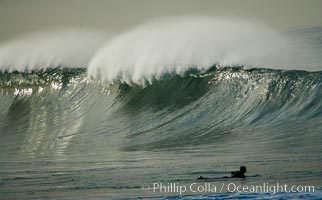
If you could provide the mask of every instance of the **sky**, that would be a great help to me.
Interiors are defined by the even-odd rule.
[[[112,32],[121,32],[155,18],[161,18],[165,16],[209,16],[225,18],[236,18],[251,21],[256,21],[278,29],[288,29],[300,27],[317,26],[322,26],[322,0],[24,0],[0,0],[0,41],[5,41],[27,33],[59,28],[78,28],[95,29]]]

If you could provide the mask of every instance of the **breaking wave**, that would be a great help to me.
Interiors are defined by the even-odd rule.
[[[166,73],[173,73],[182,74],[188,69],[192,68],[200,70],[207,70],[215,64],[219,66],[237,66],[256,67],[278,69],[293,69],[312,70],[317,69],[317,64],[312,62],[310,48],[303,42],[290,36],[290,34],[282,33],[261,25],[235,20],[204,18],[184,18],[180,19],[170,19],[152,22],[120,35],[111,40],[94,56],[89,66],[89,75],[95,78],[102,79],[107,82],[114,82],[116,81],[140,83],[159,77]]]
[[[287,32],[280,32],[262,25],[234,19],[218,19],[203,17],[186,18],[167,18],[160,20],[155,20],[113,37],[104,36],[100,33],[92,31],[71,29],[67,30],[40,32],[28,35],[19,39],[12,40],[0,45],[0,65],[1,71],[17,71],[22,72],[61,67],[70,68],[83,68],[88,69],[88,76],[108,83],[121,82],[141,84],[160,78],[165,74],[183,74],[188,70],[192,69],[200,71],[205,71],[214,66],[220,67],[231,66],[243,66],[249,68],[260,68],[283,69],[316,71],[321,70],[320,62],[316,61],[320,56],[307,40],[293,35]]]
[[[322,43],[322,28],[280,33],[266,27],[237,20],[230,20],[203,18],[176,19],[151,22],[109,39],[95,32],[64,31],[36,34],[0,45],[0,169],[0,193],[4,198],[25,197],[40,198],[96,195],[133,196],[142,192],[141,187],[147,183],[176,182],[182,183],[195,181],[197,174],[209,176],[230,174],[228,170],[247,164],[249,174],[260,173],[259,177],[248,178],[247,183],[284,182],[291,186],[296,183],[321,185],[322,81],[321,61]]]

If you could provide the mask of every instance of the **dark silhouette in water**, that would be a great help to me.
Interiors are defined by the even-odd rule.
[[[231,177],[226,177],[228,176],[221,177],[224,178],[246,178],[245,174],[246,172],[247,171],[245,166],[241,166],[239,171],[232,171],[231,173]],[[215,178],[206,178],[202,176],[200,176],[196,179],[198,180],[209,179],[217,179]],[[259,175],[254,175],[257,176]]]
[[[199,180],[206,179],[208,178],[202,177],[204,176],[200,176],[196,179]]]
[[[231,176],[233,177],[244,178],[246,177],[244,173],[246,173],[246,167],[245,166],[241,166],[240,169],[240,171],[235,171],[231,172]]]

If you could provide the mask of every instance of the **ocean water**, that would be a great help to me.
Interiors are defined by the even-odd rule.
[[[254,28],[248,29],[236,43],[243,46],[243,51],[235,51],[227,56],[235,46],[225,49],[221,43],[222,39],[209,40],[223,49],[212,54],[202,51],[195,54],[196,48],[207,44],[204,39],[199,44],[183,45],[188,40],[195,38],[199,32],[181,40],[173,48],[163,49],[162,44],[178,36],[165,32],[157,44],[151,39],[141,47],[141,39],[131,40],[143,30],[153,30],[150,35],[160,34],[159,27],[154,30],[151,24],[114,38],[94,54],[81,67],[73,66],[69,59],[66,65],[63,58],[54,62],[55,52],[47,51],[54,57],[46,57],[46,67],[41,67],[43,60],[28,51],[14,56],[14,52],[9,52],[8,47],[0,49],[0,65],[2,69],[0,80],[0,196],[4,199],[37,199],[52,198],[73,199],[90,198],[105,199],[109,198],[200,199],[218,198],[223,199],[239,198],[260,199],[321,199],[322,171],[322,62],[320,62],[322,32],[320,27],[294,31],[297,39],[304,35],[314,45],[310,51],[301,49],[301,53],[276,52],[279,46],[260,51],[268,43],[245,46],[245,36]],[[314,186],[315,192],[283,192],[279,191],[247,192],[232,192],[227,185],[262,185],[266,185]],[[217,191],[186,191],[181,194],[177,191],[152,189],[155,183],[167,186],[172,183],[182,186],[211,184]],[[230,175],[230,171],[238,170],[241,165],[247,166],[246,179],[222,178]],[[283,41],[283,37],[265,29],[256,32]],[[132,46],[122,49],[129,40],[136,41]],[[198,176],[215,178],[207,181],[197,180]],[[292,64],[300,58],[302,63],[292,69]],[[201,30],[210,26],[207,20]],[[132,55],[129,48],[137,49]],[[269,67],[271,59],[272,65],[281,67]],[[181,54],[184,48],[188,54]],[[305,52],[315,52],[310,54],[304,56]],[[247,52],[257,52],[248,56]],[[208,31],[218,31],[212,28]]]

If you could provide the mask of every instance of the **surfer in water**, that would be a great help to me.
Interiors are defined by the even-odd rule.
[[[231,174],[231,178],[246,178],[245,174],[246,172],[246,168],[245,166],[241,166],[239,171],[232,171]],[[207,179],[212,179],[210,178],[206,178],[202,176],[200,176],[196,179],[198,180]],[[230,178],[226,176],[224,177],[221,178]]]
[[[246,176],[245,175],[246,171],[246,167],[245,166],[241,166],[239,171],[235,171],[231,172],[231,177],[245,178]]]

